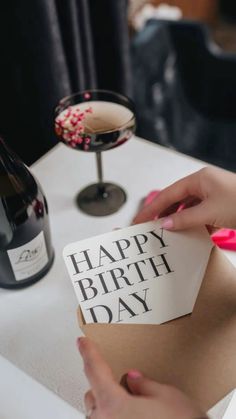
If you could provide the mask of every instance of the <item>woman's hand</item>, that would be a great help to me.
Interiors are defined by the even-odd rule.
[[[109,367],[100,354],[95,344],[87,338],[78,338],[78,346],[84,362],[84,369],[92,389],[85,394],[85,403],[89,418],[94,419],[179,419],[195,419],[206,418],[201,410],[186,396],[182,392],[171,386],[157,383],[144,377],[139,371],[131,370],[128,372],[126,381],[130,394],[116,382]]]
[[[236,228],[236,174],[220,169],[207,167],[178,181],[161,191],[152,203],[142,209],[135,217],[134,223],[140,223],[154,219],[156,215],[160,218],[165,217],[162,221],[162,227],[169,230],[176,230],[185,229],[202,225],[206,225],[218,228],[221,227]],[[182,203],[183,210],[176,211]]]

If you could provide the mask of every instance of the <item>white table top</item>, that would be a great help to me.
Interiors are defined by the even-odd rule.
[[[86,185],[96,180],[95,154],[78,152],[60,144],[33,165],[32,170],[42,185],[48,201],[53,242],[56,256],[53,266],[48,274],[36,284],[23,290],[11,291],[0,289],[0,328],[1,332],[0,353],[32,377],[50,389],[75,408],[81,409],[83,405],[83,395],[87,385],[82,370],[82,364],[75,345],[76,337],[81,334],[76,317],[77,301],[62,258],[62,249],[68,243],[110,231],[116,227],[123,227],[129,225],[139,206],[141,200],[150,190],[162,188],[176,180],[203,167],[204,163],[149,142],[133,138],[121,147],[103,154],[104,172],[105,180],[116,182],[127,190],[128,200],[121,210],[114,215],[98,218],[85,215],[76,208],[74,201],[75,194]],[[232,261],[236,266],[236,253],[226,252]],[[215,414],[214,418],[220,418]]]
[[[0,369],[1,373],[0,386],[0,415],[1,419],[80,419],[84,419],[84,414],[80,413],[74,408],[45,387],[33,379],[4,358],[0,356]]]

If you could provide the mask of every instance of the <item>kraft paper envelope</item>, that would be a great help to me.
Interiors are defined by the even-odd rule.
[[[110,365],[118,381],[131,368],[139,369],[149,377],[164,383],[175,385],[199,402],[202,408],[207,410],[236,386],[236,270],[218,248],[213,248],[208,265],[192,314],[168,322],[160,325],[146,324],[85,324],[81,311],[78,309],[79,324],[85,335],[91,338],[98,343],[105,358]]]

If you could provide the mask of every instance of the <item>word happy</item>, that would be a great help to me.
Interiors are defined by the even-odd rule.
[[[107,323],[124,321],[128,318],[136,317],[152,310],[149,301],[149,296],[151,295],[150,280],[154,281],[161,277],[168,275],[174,272],[168,261],[168,245],[163,236],[164,232],[161,227],[158,232],[154,229],[143,234],[138,234],[112,241],[107,245],[100,244],[96,247],[84,249],[84,250],[67,255],[70,262],[75,286],[79,292],[80,298],[80,303],[84,314],[86,310],[86,319],[90,318],[90,322],[96,323],[102,321]],[[114,298],[108,297],[113,296],[117,296],[114,303]],[[112,304],[108,303],[112,300]]]

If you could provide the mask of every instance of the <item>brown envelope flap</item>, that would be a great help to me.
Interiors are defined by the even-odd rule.
[[[177,386],[198,401],[203,409],[208,409],[236,386],[236,270],[221,251],[215,248],[212,251],[202,285],[192,314],[161,325],[123,324],[85,324],[79,308],[78,315],[80,326],[84,333],[98,343],[105,358],[108,362],[118,380],[130,367],[139,369],[148,376],[161,382],[169,383]]]

